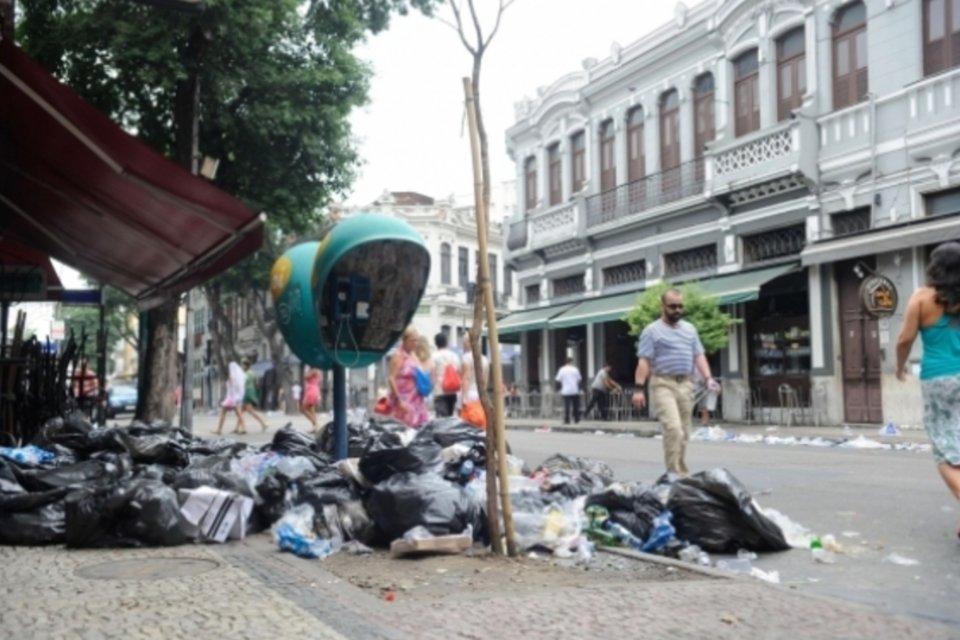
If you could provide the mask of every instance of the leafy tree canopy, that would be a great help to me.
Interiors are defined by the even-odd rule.
[[[320,211],[351,184],[358,162],[348,121],[351,110],[367,101],[370,71],[352,49],[369,34],[387,28],[392,13],[405,13],[414,8],[429,13],[437,0],[208,0],[201,14],[180,13],[141,2],[105,0],[21,0],[17,39],[27,52],[91,103],[164,154],[172,156],[176,133],[173,120],[177,85],[195,68],[200,77],[200,154],[220,159],[215,184],[267,214],[266,254],[221,281],[227,290],[241,291],[257,276],[265,283],[270,265],[288,238],[311,232],[320,223]],[[202,53],[198,53],[197,36],[202,35]]]
[[[680,285],[675,285],[668,282],[663,282],[639,294],[635,307],[628,312],[624,318],[630,328],[631,335],[639,335],[645,326],[662,316],[661,297],[668,288],[678,288],[683,294],[684,318],[697,328],[706,353],[713,353],[727,346],[730,327],[740,321],[720,310],[715,298],[709,294],[694,281]]]

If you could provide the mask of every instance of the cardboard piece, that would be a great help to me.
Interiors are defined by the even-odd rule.
[[[391,554],[395,556],[417,554],[459,554],[470,548],[472,544],[472,536],[468,534],[457,534],[416,539],[408,539],[400,538],[393,541],[390,546]]]
[[[203,540],[222,543],[229,539],[244,539],[248,520],[254,505],[253,499],[235,493],[204,486],[194,489],[179,489],[180,512],[186,523],[184,527],[186,535]]]

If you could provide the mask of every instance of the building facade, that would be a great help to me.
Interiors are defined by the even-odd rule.
[[[636,342],[621,319],[643,289],[661,281],[699,281],[739,321],[715,363],[723,379],[723,412],[726,419],[781,419],[786,406],[790,419],[817,424],[876,423],[921,424],[921,405],[917,377],[903,384],[894,379],[895,343],[908,296],[922,283],[929,250],[939,242],[960,237],[960,116],[960,7],[946,0],[711,0],[690,8],[678,2],[674,20],[626,47],[614,43],[607,59],[585,59],[581,67],[516,105],[516,122],[506,133],[508,150],[517,166],[518,210],[507,222],[506,259],[516,268],[521,309],[502,321],[501,333],[519,336],[524,348],[523,383],[538,389],[568,353],[591,373],[607,359],[621,382],[632,386]],[[864,305],[865,288],[882,275],[893,288],[892,315]]]

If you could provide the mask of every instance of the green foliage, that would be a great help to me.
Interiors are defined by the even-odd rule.
[[[107,333],[107,375],[113,372],[114,364],[111,354],[120,339],[137,348],[137,336],[130,322],[131,318],[136,317],[137,309],[132,299],[122,292],[111,287],[104,287],[104,321]],[[72,329],[75,339],[79,342],[83,334],[87,337],[84,347],[84,353],[90,360],[91,366],[95,365],[96,338],[99,327],[99,307],[94,305],[60,305],[58,316],[64,321],[66,335],[69,336]]]
[[[683,317],[697,328],[706,353],[713,353],[727,346],[730,327],[741,321],[720,310],[715,299],[694,281],[679,285],[663,282],[639,294],[635,307],[628,312],[624,318],[630,327],[630,335],[639,335],[648,324],[662,316],[661,296],[667,289],[675,287],[683,293],[684,313]]]

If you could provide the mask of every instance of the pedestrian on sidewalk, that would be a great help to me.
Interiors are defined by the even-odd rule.
[[[568,357],[564,366],[559,369],[554,380],[560,384],[560,393],[563,399],[564,405],[564,420],[563,424],[570,424],[571,416],[572,415],[574,423],[579,423],[580,419],[580,386],[582,379],[580,371],[574,364],[573,358]]]
[[[707,389],[719,393],[720,387],[713,379],[697,329],[683,318],[683,295],[678,289],[669,288],[661,296],[662,316],[644,328],[640,336],[637,353],[638,362],[635,374],[635,382],[639,388],[633,395],[632,402],[637,409],[646,407],[647,401],[643,388],[649,377],[657,418],[662,425],[665,463],[668,471],[681,475],[689,475],[685,457],[686,446],[690,436],[694,401],[692,376],[695,367],[702,375]]]
[[[234,413],[237,417],[237,423],[233,432],[241,435],[246,433],[245,425],[241,411],[241,406],[243,398],[245,383],[245,375],[240,365],[234,361],[228,363],[228,377],[225,384],[225,394],[221,406],[220,416],[215,434],[221,435],[224,422],[228,413]]]
[[[251,365],[249,360],[244,360],[242,365],[245,376],[241,413],[246,413],[252,416],[261,426],[264,432],[268,430],[268,425],[261,414],[257,410],[259,406],[259,396],[257,388],[257,378],[250,370]]]
[[[933,454],[942,478],[956,499],[960,502],[960,242],[948,242],[937,247],[931,254],[926,286],[917,289],[908,302],[896,348],[897,358],[896,377],[903,382],[907,376],[907,361],[916,337],[920,334],[923,347],[920,374],[920,381],[924,407],[923,411],[924,427],[931,441]]]
[[[436,350],[432,357],[432,373],[434,381],[434,408],[437,418],[453,416],[457,400],[457,394],[461,388],[461,361],[459,355],[448,348],[448,339],[446,334],[441,332],[435,335],[434,340]]]
[[[610,397],[611,393],[623,391],[621,387],[611,376],[612,368],[609,363],[605,363],[597,373],[591,385],[591,398],[584,412],[584,416],[588,415],[593,407],[596,406],[601,419],[605,421],[608,419]]]
[[[305,372],[304,381],[303,399],[300,405],[300,409],[303,414],[311,424],[311,433],[316,433],[318,429],[316,410],[320,397],[321,371],[318,369],[308,367]]]
[[[391,416],[410,427],[418,428],[428,421],[428,413],[424,397],[418,390],[416,369],[421,369],[425,366],[417,355],[419,344],[419,333],[414,326],[410,325],[403,332],[400,343],[391,356],[388,382],[390,389],[388,398]]]

